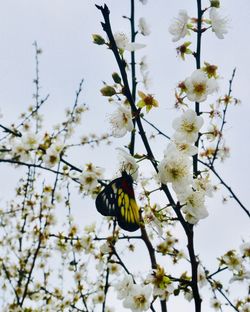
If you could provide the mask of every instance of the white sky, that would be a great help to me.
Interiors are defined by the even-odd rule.
[[[35,68],[33,42],[36,40],[43,51],[40,64],[41,92],[44,96],[49,93],[50,97],[44,108],[46,123],[50,125],[59,122],[63,116],[65,107],[73,105],[75,92],[81,79],[85,79],[82,99],[91,109],[85,118],[80,135],[94,132],[101,133],[108,131],[107,116],[115,109],[99,93],[103,81],[112,83],[111,72],[118,70],[110,51],[105,48],[94,45],[91,41],[91,34],[96,33],[103,34],[100,24],[102,17],[94,5],[95,1],[83,0],[10,0],[1,1],[0,20],[0,36],[1,40],[0,61],[0,105],[6,125],[13,121],[32,103],[33,83]],[[219,167],[219,171],[245,205],[249,205],[249,168],[250,150],[249,146],[250,122],[249,90],[250,58],[249,30],[250,2],[246,0],[227,0],[222,2],[223,14],[230,18],[230,29],[224,40],[217,39],[214,34],[206,32],[202,45],[202,60],[219,65],[219,72],[222,77],[220,95],[226,94],[233,67],[238,67],[233,85],[233,95],[241,99],[242,103],[239,107],[230,109],[225,133],[227,142],[231,149],[231,158]],[[148,117],[171,136],[171,121],[178,114],[173,110],[174,98],[174,88],[178,82],[191,74],[195,65],[191,58],[185,63],[176,57],[175,47],[167,30],[171,21],[180,9],[187,9],[190,16],[195,16],[196,8],[196,1],[178,0],[174,1],[156,0],[149,0],[145,7],[137,1],[136,14],[138,18],[144,16],[151,26],[152,36],[145,38],[138,38],[138,42],[143,42],[148,45],[139,55],[148,54],[150,69],[153,85],[151,91],[160,102],[160,108]],[[236,248],[242,238],[249,239],[249,222],[235,202],[222,206],[220,194],[209,206],[210,216],[197,227],[197,247],[202,259],[206,259],[215,269],[215,257],[220,255],[228,248]],[[76,153],[71,156],[71,162],[81,165],[90,161],[107,168],[106,172],[108,177],[112,176],[113,162],[116,158],[115,144],[108,148],[102,147],[100,151],[89,151],[80,155]],[[114,30],[129,30],[128,22],[120,16],[129,14],[129,0],[110,0],[106,2],[111,11],[111,19]],[[155,154],[161,159],[166,142],[160,140],[161,144],[154,144]],[[8,193],[11,182],[5,178],[0,181],[1,190]],[[0,171],[13,179],[14,170],[4,170],[1,164]],[[117,140],[117,146],[125,144],[127,140]],[[96,3],[103,4],[103,0]]]

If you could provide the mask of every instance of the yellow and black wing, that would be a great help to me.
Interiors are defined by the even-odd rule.
[[[118,223],[121,228],[125,230],[133,232],[139,229],[139,209],[136,202],[133,187],[133,178],[125,172],[122,172],[122,176],[114,180],[103,189],[98,195],[96,199],[96,208],[102,215],[107,216],[112,216],[116,217]]]

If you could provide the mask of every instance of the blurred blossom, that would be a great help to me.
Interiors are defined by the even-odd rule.
[[[147,285],[143,285],[133,284],[131,290],[129,294],[125,299],[123,303],[123,307],[131,309],[134,312],[147,311],[150,307],[150,298],[152,293],[152,289],[151,286]]]
[[[171,25],[170,25],[168,30],[173,37],[171,41],[176,42],[182,38],[184,38],[188,33],[188,23],[189,17],[186,10],[180,10],[177,18],[175,18]]]
[[[220,301],[216,298],[212,298],[210,301],[210,305],[213,309],[218,310],[220,311],[221,309],[221,305],[222,305]]]
[[[133,280],[131,275],[126,275],[122,280],[118,282],[113,284],[114,287],[117,293],[117,298],[119,299],[123,299],[127,297],[131,291],[133,286]]]
[[[150,31],[151,33],[149,26],[146,21],[145,18],[141,17],[139,20],[138,28],[140,32],[143,36],[147,36],[150,35]]]
[[[143,72],[147,71],[148,67],[147,60],[147,56],[143,56],[141,59],[140,64],[139,62],[140,68],[141,73],[145,73]]]
[[[228,32],[228,25],[229,23],[228,18],[224,17],[221,17],[219,13],[220,11],[220,9],[213,7],[209,9],[209,15],[211,20],[211,24],[212,30],[219,39],[224,39],[224,34],[227,34]]]
[[[240,245],[240,250],[243,255],[243,256],[248,257],[250,258],[250,242],[246,242]]]

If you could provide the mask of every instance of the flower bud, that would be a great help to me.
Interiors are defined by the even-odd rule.
[[[220,0],[210,0],[210,6],[212,7],[219,8],[220,6]]]
[[[92,36],[93,40],[94,43],[98,45],[102,45],[105,44],[105,41],[102,36],[101,36],[97,34],[93,34]]]
[[[112,96],[116,94],[116,90],[111,86],[107,86],[103,87],[100,91],[101,92],[103,96]]]
[[[121,79],[118,73],[114,72],[112,75],[112,77],[115,83],[121,84],[119,83],[121,83]]]

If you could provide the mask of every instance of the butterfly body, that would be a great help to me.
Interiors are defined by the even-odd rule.
[[[136,231],[139,227],[139,209],[136,202],[133,187],[133,180],[131,176],[124,171],[123,170],[122,176],[110,182],[98,195],[96,199],[96,207],[99,213],[105,216],[113,216],[117,219],[119,226],[123,229],[131,232]]]

